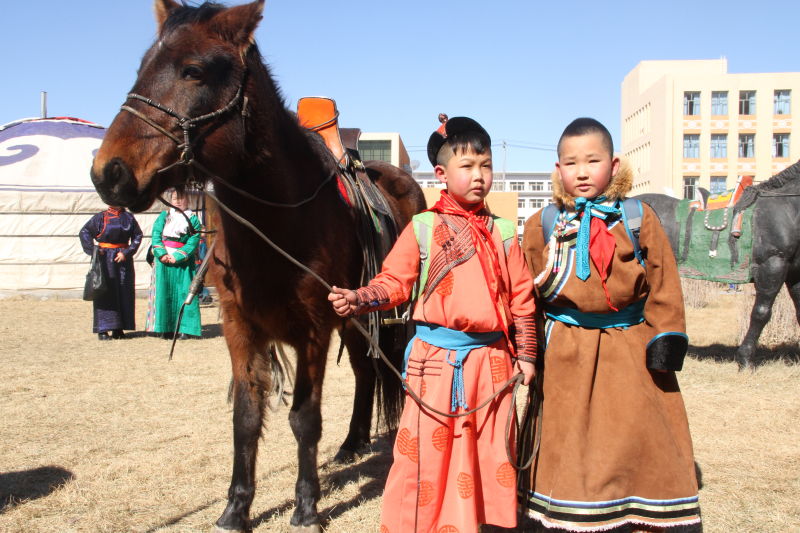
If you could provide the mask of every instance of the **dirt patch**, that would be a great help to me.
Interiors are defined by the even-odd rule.
[[[173,361],[167,361],[169,342],[139,334],[126,341],[98,342],[91,332],[91,304],[80,301],[0,300],[3,413],[0,422],[0,530],[33,532],[208,531],[224,507],[232,463],[231,408],[226,400],[230,375],[228,357],[214,307],[202,309],[205,337],[202,341],[179,341]],[[800,367],[778,360],[765,362],[754,374],[740,374],[724,354],[735,348],[738,317],[723,318],[720,309],[730,309],[732,301],[722,300],[688,312],[693,352],[703,357],[689,359],[680,377],[704,485],[701,495],[706,531],[787,531],[800,522],[796,496],[800,491],[800,404],[797,400]],[[323,495],[319,508],[327,532],[377,531],[382,486],[391,461],[391,438],[381,434],[374,439],[374,452],[349,466],[330,462],[346,433],[354,383],[348,365],[336,366],[333,346],[325,385],[323,406],[324,432],[319,446]],[[296,445],[282,409],[270,415],[259,452],[258,488],[252,510],[255,531],[288,532],[296,471]],[[137,325],[144,325],[144,301],[137,301]]]

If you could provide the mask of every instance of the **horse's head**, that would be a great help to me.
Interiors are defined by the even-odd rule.
[[[194,8],[182,5],[172,0],[154,0],[159,36],[143,57],[136,82],[124,105],[109,127],[91,168],[91,178],[102,199],[110,205],[122,205],[137,211],[145,210],[167,187],[184,185],[190,175],[194,158],[207,164],[236,166],[229,146],[244,134],[241,117],[247,75],[246,56],[253,45],[253,34],[261,17],[264,1],[228,8],[210,2]]]

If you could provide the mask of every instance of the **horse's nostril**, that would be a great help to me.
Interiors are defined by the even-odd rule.
[[[109,163],[106,167],[105,172],[105,177],[108,182],[112,185],[116,184],[123,178],[124,174],[124,167],[119,161],[115,160]]]

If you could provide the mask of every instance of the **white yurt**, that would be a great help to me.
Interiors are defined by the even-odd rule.
[[[0,297],[31,295],[71,297],[81,295],[90,258],[83,251],[78,238],[79,231],[92,215],[107,208],[92,186],[89,172],[94,155],[99,147],[105,132],[103,126],[75,118],[60,117],[52,118],[24,119],[0,126]],[[150,282],[150,268],[144,259],[150,240],[152,225],[158,213],[159,203],[150,211],[135,215],[144,233],[142,244],[135,257],[137,290],[144,291]]]

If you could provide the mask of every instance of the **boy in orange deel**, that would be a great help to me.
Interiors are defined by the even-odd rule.
[[[384,262],[382,272],[367,285],[354,291],[334,287],[328,298],[340,316],[391,308],[409,299],[417,279],[421,288],[413,314],[417,333],[408,346],[404,370],[408,387],[430,407],[422,406],[407,394],[394,448],[394,460],[385,488],[380,532],[385,533],[438,532],[477,533],[479,524],[492,524],[508,528],[516,525],[516,473],[507,455],[506,423],[512,400],[508,383],[515,369],[523,374],[526,385],[533,378],[536,349],[532,281],[517,241],[516,223],[491,215],[484,202],[492,183],[491,139],[484,129],[471,118],[439,116],[445,123],[429,137],[428,155],[438,179],[447,186],[434,207],[413,217]],[[494,395],[498,395],[484,408],[465,416],[449,417],[433,412],[463,414]]]
[[[697,481],[687,417],[675,372],[681,369],[688,344],[678,269],[669,242],[654,210],[636,199],[625,199],[632,185],[632,171],[613,155],[612,137],[602,124],[591,118],[578,118],[566,127],[558,143],[558,160],[553,177],[553,203],[527,220],[522,247],[535,279],[537,300],[545,318],[543,330],[541,441],[530,475],[522,475],[521,499],[524,512],[547,527],[576,532],[619,531],[701,531]]]

